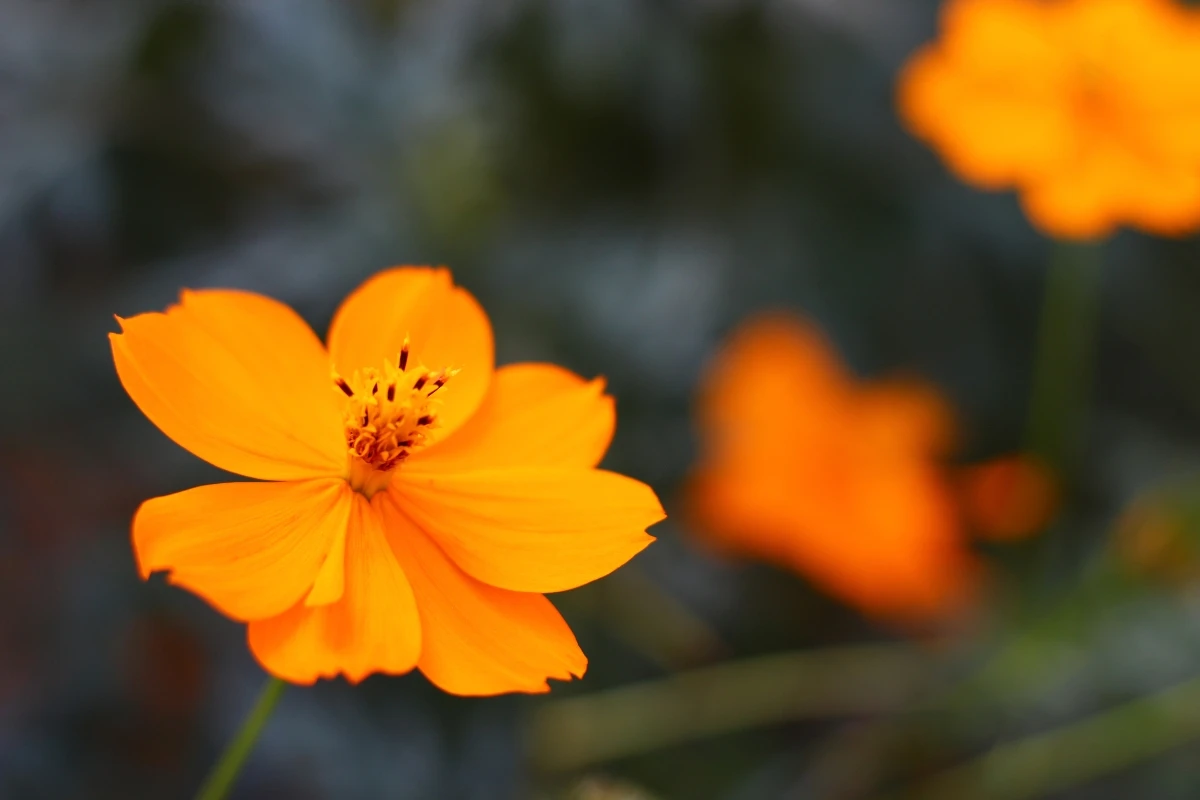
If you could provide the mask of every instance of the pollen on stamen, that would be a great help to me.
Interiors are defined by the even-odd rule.
[[[334,381],[347,397],[343,419],[349,457],[347,477],[353,487],[369,497],[390,481],[389,473],[409,458],[414,451],[428,442],[432,429],[436,427],[442,398],[432,396],[459,371],[452,369],[432,370],[410,357],[407,343],[396,359],[386,361],[378,368],[370,367],[357,370],[345,380],[335,373]]]

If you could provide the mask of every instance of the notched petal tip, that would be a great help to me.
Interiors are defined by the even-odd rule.
[[[644,513],[648,521],[644,524],[646,529],[665,520],[668,515],[660,499],[654,489],[644,482],[635,478],[606,470],[595,470],[597,472],[623,479],[630,487],[631,493],[641,496],[636,498],[639,507],[632,509],[639,513]],[[653,541],[653,537],[648,534],[644,534]]]
[[[145,582],[154,572],[170,572],[170,566],[166,563],[156,563],[156,559],[152,557],[153,539],[146,535],[146,527],[138,523],[144,519],[144,515],[159,498],[154,498],[141,502],[133,515],[130,527],[130,540],[139,577]]]
[[[109,337],[117,375],[132,400],[156,426],[183,447],[220,468],[246,476],[270,480],[285,480],[338,474],[345,462],[345,441],[336,404],[328,391],[328,354],[306,323],[287,306],[265,297],[243,292],[208,291],[187,296],[188,307],[173,304],[166,313],[148,312],[127,319],[116,317],[122,333]]]
[[[667,517],[656,495],[648,485],[618,473],[587,468],[508,468],[467,473],[403,475],[389,489],[408,517],[435,539],[464,572],[491,586],[519,592],[557,592],[575,588],[613,572],[655,540],[644,530]]]

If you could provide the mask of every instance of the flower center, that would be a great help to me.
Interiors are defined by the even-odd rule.
[[[437,412],[442,400],[434,396],[459,370],[431,370],[424,365],[411,363],[407,339],[398,358],[381,366],[357,370],[348,379],[334,372],[333,384],[346,395],[343,420],[348,450],[348,479],[354,488],[370,497],[390,481],[391,471],[428,440],[429,433],[437,424]]]

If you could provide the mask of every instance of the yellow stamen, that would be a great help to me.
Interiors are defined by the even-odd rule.
[[[427,441],[431,430],[436,427],[441,398],[432,398],[459,370],[433,371],[410,360],[407,339],[399,356],[386,362],[379,368],[370,367],[358,370],[348,379],[334,373],[333,384],[345,395],[344,422],[348,451],[348,479],[353,487],[369,497],[387,485],[392,471]]]

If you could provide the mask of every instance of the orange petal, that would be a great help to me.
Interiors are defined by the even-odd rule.
[[[1071,157],[1078,131],[1071,115],[1066,90],[1054,92],[1036,83],[1023,87],[1019,76],[993,82],[967,72],[930,47],[914,56],[906,66],[898,84],[898,104],[901,117],[913,134],[933,144],[957,174],[978,187],[992,189],[1008,187],[1046,172]]]
[[[782,314],[772,314],[754,318],[741,325],[710,366],[702,384],[697,415],[701,427],[712,436],[714,448],[732,454],[770,452],[782,460],[793,457],[792,442],[826,439],[838,425],[853,387],[827,341],[817,328],[800,319]]]
[[[985,188],[1001,188],[1043,172],[1071,156],[1076,130],[1070,113],[1071,67],[1052,35],[1050,16],[1043,4],[1026,0],[951,0],[943,6],[941,39],[917,52],[904,67],[898,81],[898,108],[905,123],[915,135],[934,144],[953,169],[965,179]]]
[[[311,586],[334,541],[346,527],[353,493],[343,480],[330,478],[278,483],[244,482],[204,486],[143,502],[133,521],[133,542],[142,577],[159,570],[170,570],[170,581],[200,595],[230,617],[243,621],[274,616],[291,607]]]
[[[320,342],[300,317],[287,306],[260,295],[236,291],[208,290],[182,293],[181,304],[169,307],[165,313],[146,313],[121,321],[122,333],[109,335],[117,372],[127,392],[147,417],[174,441],[217,467],[242,475],[269,480],[287,480],[337,474],[345,468],[346,446],[327,356]]]
[[[807,566],[809,574],[849,601],[877,616],[909,620],[945,618],[969,605],[977,578],[976,563],[962,541],[962,535],[944,477],[931,465],[900,461],[894,464],[882,464],[860,476],[845,509],[825,507],[804,523],[806,540],[795,547],[796,562]]]
[[[516,591],[547,592],[567,590],[599,578],[621,566],[653,540],[644,529],[665,517],[655,493],[644,483],[607,471],[579,469],[516,468],[466,473],[419,472],[402,468],[389,488],[400,508],[435,540],[466,573],[491,585]]]
[[[1172,163],[1149,142],[1140,142],[1138,149],[1130,149],[1120,140],[1109,134],[1103,134],[1092,143],[1085,156],[1031,185],[1021,198],[1026,212],[1037,226],[1050,235],[1066,239],[1093,240],[1108,235],[1121,222],[1130,222],[1164,235],[1179,235],[1200,224],[1200,172],[1185,162]]]
[[[340,600],[344,592],[345,568],[345,555],[347,532],[347,527],[343,526],[331,543],[328,553],[316,576],[311,589],[305,599],[305,606],[315,606],[326,605]]]
[[[867,446],[879,453],[886,451],[926,458],[945,453],[951,449],[954,437],[953,412],[946,401],[934,386],[918,379],[890,379],[863,386],[857,394],[857,427]]]
[[[1069,62],[1054,34],[1054,9],[1040,0],[950,0],[943,5],[940,19],[941,43],[946,53],[962,70],[999,81],[1001,86],[1012,88],[1016,86],[1043,87],[1056,79]]]
[[[421,626],[412,590],[385,537],[377,504],[372,504],[356,492],[346,538],[344,594],[337,602],[312,608],[301,601],[277,617],[250,623],[248,637],[251,650],[267,672],[294,683],[310,684],[320,677],[330,678],[342,673],[350,682],[358,682],[371,673],[403,674],[416,664],[421,648]]]
[[[465,574],[440,549],[388,499],[382,506],[388,539],[413,586],[422,625],[422,650],[418,666],[429,680],[445,691],[460,695],[482,696],[513,692],[539,693],[550,690],[546,679],[569,680],[583,675],[588,664],[569,627],[552,604],[542,594],[515,592],[489,586]]]
[[[356,369],[379,366],[385,361],[396,359],[408,336],[412,360],[434,370],[461,369],[437,394],[444,404],[438,412],[439,426],[431,433],[434,440],[443,438],[467,420],[478,408],[488,390],[494,366],[494,347],[490,321],[475,299],[463,289],[453,285],[449,270],[399,266],[373,276],[347,297],[335,315],[328,336],[329,350],[339,373],[350,376]]]
[[[1114,182],[1104,175],[1108,168],[1095,164],[1069,173],[1060,172],[1031,185],[1021,194],[1021,204],[1030,221],[1045,234],[1058,239],[1082,241],[1100,240],[1111,234],[1119,222],[1119,212],[1111,192],[1107,187]]]
[[[513,466],[566,467],[592,467],[600,462],[611,440],[615,424],[615,412],[612,398],[604,394],[604,380],[598,379],[588,382],[568,371],[549,364],[530,363],[506,366],[497,371],[487,396],[477,412],[455,434],[434,447],[419,451],[408,463],[407,468],[418,470],[470,470]]]

